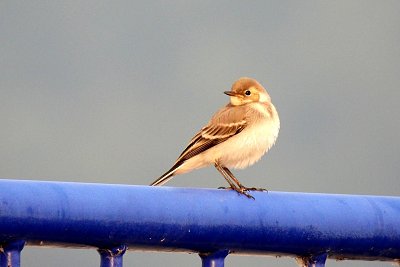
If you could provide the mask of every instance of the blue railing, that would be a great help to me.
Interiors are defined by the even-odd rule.
[[[281,255],[295,257],[306,266],[324,266],[326,258],[374,260],[399,262],[400,256],[400,197],[367,196],[273,192],[252,192],[255,201],[228,190],[115,185],[11,180],[0,180],[0,267],[19,266],[21,249],[26,245],[49,245],[97,248],[101,257],[101,266],[122,266],[122,258],[127,248],[156,251],[183,251],[199,253],[203,266],[223,266],[225,257],[230,253],[243,254]]]

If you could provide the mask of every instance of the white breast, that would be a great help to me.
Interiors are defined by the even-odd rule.
[[[241,169],[253,164],[261,158],[272,146],[276,140],[279,132],[280,124],[278,115],[275,108],[271,104],[272,116],[268,113],[265,117],[266,112],[267,112],[263,106],[255,105],[255,109],[260,110],[264,116],[260,116],[245,129],[242,132],[217,146],[216,149],[223,151],[223,153],[219,155],[218,161],[224,166],[234,168]]]

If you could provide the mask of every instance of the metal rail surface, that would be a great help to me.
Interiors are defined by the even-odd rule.
[[[305,266],[324,266],[326,258],[373,260],[399,262],[400,256],[400,197],[276,192],[252,192],[255,201],[229,190],[160,187],[32,181],[0,179],[0,267],[19,267],[20,253],[25,245],[89,247],[99,249],[101,267],[122,266],[122,258],[127,248],[154,251],[178,251],[199,253],[203,266],[224,266],[224,259],[229,253],[292,256]]]

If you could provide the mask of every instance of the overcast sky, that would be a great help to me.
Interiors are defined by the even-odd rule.
[[[249,76],[257,79],[267,88],[280,115],[281,130],[277,143],[261,161],[248,169],[234,172],[246,186],[265,187],[271,190],[353,194],[400,195],[400,1],[381,1],[81,1],[1,1],[0,6],[0,178],[131,184],[147,185],[170,167],[190,139],[228,99],[222,92],[230,89],[232,83],[241,76]],[[37,249],[28,247],[23,250],[23,263],[27,266],[99,266],[99,261],[96,250]],[[137,253],[129,251],[124,258],[126,266],[201,266],[196,254]],[[211,187],[226,186],[225,181],[214,168],[207,168],[176,177],[169,182],[169,186]],[[295,266],[293,259],[229,256],[226,266]],[[328,266],[391,266],[383,263],[343,262],[328,261]]]

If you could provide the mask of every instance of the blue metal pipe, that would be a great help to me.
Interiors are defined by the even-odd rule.
[[[131,249],[198,252],[203,253],[228,250],[232,253],[282,255],[298,257],[309,257],[326,253],[330,258],[343,259],[385,260],[392,261],[400,259],[400,197],[366,196],[273,192],[252,192],[256,200],[249,199],[228,190],[93,184],[10,180],[0,180],[0,243],[16,240],[26,240],[28,245],[43,245],[90,246],[100,248],[111,248],[126,244]]]

